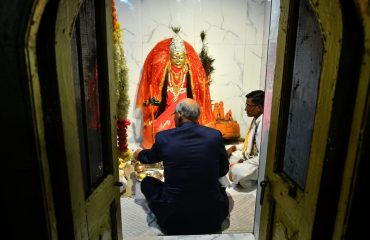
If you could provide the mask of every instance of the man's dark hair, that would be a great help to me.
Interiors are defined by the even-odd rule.
[[[253,103],[257,104],[258,105],[264,106],[264,98],[265,96],[264,91],[260,90],[256,90],[251,92],[246,95],[246,98],[251,98]]]

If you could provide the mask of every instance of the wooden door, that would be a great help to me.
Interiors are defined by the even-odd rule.
[[[323,168],[328,148],[328,139],[333,106],[333,99],[336,89],[336,81],[340,64],[340,56],[342,33],[342,19],[339,1],[282,0],[279,27],[276,65],[266,165],[265,180],[261,198],[262,206],[259,239],[311,239],[314,226]],[[326,12],[330,8],[330,15]]]
[[[76,239],[122,239],[120,207],[120,198],[116,149],[117,140],[115,130],[115,100],[112,40],[112,16],[111,1],[96,1],[92,0],[80,1],[72,1],[67,0],[59,2],[56,24],[56,36],[55,43],[57,72],[63,132],[64,136],[73,223],[74,227],[74,235]]]

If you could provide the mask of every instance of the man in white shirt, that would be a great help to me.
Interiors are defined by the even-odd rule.
[[[227,149],[229,156],[230,167],[229,172],[229,179],[235,184],[239,185],[244,188],[251,186],[257,183],[258,175],[259,158],[260,150],[262,126],[262,122],[264,107],[264,91],[256,90],[246,94],[246,103],[245,110],[248,116],[249,117],[253,117],[253,119],[247,133],[244,143],[238,145],[234,145]]]

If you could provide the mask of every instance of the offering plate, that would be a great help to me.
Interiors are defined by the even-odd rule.
[[[155,169],[146,169],[143,171],[139,172],[135,172],[136,177],[137,181],[141,182],[145,177],[149,176],[154,177],[162,181],[163,181],[163,175],[159,170]]]

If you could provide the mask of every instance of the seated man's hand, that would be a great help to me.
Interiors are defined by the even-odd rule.
[[[133,154],[133,158],[132,162],[135,163],[138,161],[138,157],[139,153],[143,150],[139,148],[140,149],[135,150],[135,152]]]
[[[232,152],[236,151],[236,146],[234,145],[230,147],[225,151],[227,151],[228,157],[230,157],[232,153]]]
[[[232,172],[231,171],[231,167],[235,164],[231,164],[229,168],[228,177],[230,181],[233,181]]]
[[[228,175],[231,182],[233,178],[232,179],[232,174],[231,169],[236,165],[240,163],[243,163],[244,161],[244,159],[239,159],[237,162],[229,165],[229,170]]]

